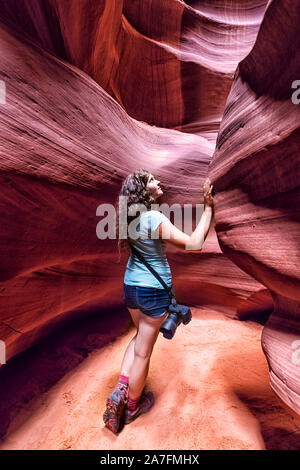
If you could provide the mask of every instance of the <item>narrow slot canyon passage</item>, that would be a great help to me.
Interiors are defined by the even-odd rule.
[[[300,8],[295,0],[1,0],[0,19],[0,439],[1,450],[36,449],[161,450],[222,449],[300,449]],[[164,307],[162,284],[117,238],[125,221],[127,237],[130,213],[123,221],[118,210],[121,193],[130,199],[130,207],[145,202],[146,214],[135,214],[141,230],[159,230],[166,224],[181,231],[179,241],[156,239],[136,245],[169,284],[174,286],[177,303],[193,311],[192,323],[179,326],[171,342],[159,334],[153,352],[145,389],[154,393],[154,406],[113,435],[116,416],[106,421],[117,401],[105,402],[116,386],[125,349],[134,333],[122,287],[127,274],[128,286],[147,302],[157,296],[161,305],[146,306],[153,317],[144,328],[143,348],[150,351],[155,319],[170,310],[169,297]],[[134,410],[124,406],[123,413],[134,418]],[[154,296],[145,299],[147,287]]]

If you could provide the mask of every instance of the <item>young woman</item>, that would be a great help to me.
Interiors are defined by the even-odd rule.
[[[115,433],[119,433],[121,421],[128,425],[140,415],[147,412],[153,406],[154,400],[152,392],[144,393],[143,391],[149,368],[151,354],[162,324],[166,318],[170,300],[167,292],[156,278],[140,260],[131,252],[127,265],[124,278],[124,299],[137,332],[128,345],[123,360],[118,384],[108,398],[103,418],[106,426]],[[170,268],[165,253],[165,246],[167,242],[185,250],[201,251],[205,239],[209,230],[213,215],[213,205],[212,186],[207,178],[204,187],[204,211],[194,232],[189,236],[174,226],[166,216],[157,210],[152,210],[151,207],[163,194],[159,181],[150,173],[145,170],[138,170],[128,176],[123,183],[120,196],[126,196],[128,209],[127,222],[129,229],[128,241],[135,247],[164,280],[168,287],[172,288],[172,280]],[[145,209],[137,218],[136,211],[141,203]],[[132,235],[132,226],[131,222],[135,222],[134,227],[136,231],[138,238]]]

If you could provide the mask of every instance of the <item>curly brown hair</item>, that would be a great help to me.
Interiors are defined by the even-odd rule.
[[[128,239],[120,239],[120,232],[125,233],[128,237],[128,226],[132,220],[138,216],[136,215],[130,215],[130,209],[133,210],[135,205],[142,204],[149,210],[151,209],[151,204],[155,203],[155,200],[146,187],[151,173],[144,169],[138,169],[127,176],[123,182],[116,204],[117,222],[117,231],[119,258],[120,260],[120,252],[122,247],[126,248],[128,253],[130,253],[130,249]],[[121,220],[119,210],[119,202],[120,196],[127,196],[127,206],[128,210],[127,215],[127,225],[124,227],[119,225],[119,220]],[[125,232],[123,231],[125,227]]]

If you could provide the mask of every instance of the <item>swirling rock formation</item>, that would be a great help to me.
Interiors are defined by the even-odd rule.
[[[136,167],[145,167],[159,175],[169,204],[202,203],[200,189],[207,174],[216,136],[236,65],[252,48],[263,16],[266,0],[198,2],[169,1],[98,1],[84,0],[75,4],[69,0],[3,0],[0,11],[2,63],[0,77],[7,85],[7,103],[0,108],[1,146],[1,210],[6,223],[1,225],[1,337],[6,342],[8,359],[37,341],[62,319],[69,318],[80,308],[86,312],[96,305],[100,308],[121,305],[122,280],[126,254],[118,265],[115,240],[99,241],[96,236],[98,204],[115,202],[122,179]],[[272,309],[269,293],[265,286],[241,270],[223,255],[212,231],[202,255],[170,250],[169,257],[179,300],[213,307],[237,317]],[[218,213],[222,213],[222,205],[218,196]]]
[[[185,125],[188,132],[210,132],[215,139],[234,71],[238,63],[252,48],[268,0],[250,0],[242,1],[222,0],[197,2],[177,0],[138,0],[134,2],[130,0],[83,0],[79,2],[72,0],[2,0],[0,21],[10,27],[14,32],[32,39],[42,47],[86,72],[123,107],[130,116],[153,125],[182,130]]]
[[[154,170],[170,155],[174,165],[186,161],[194,165],[194,173],[191,179],[191,192],[195,194],[199,183],[204,178],[212,148],[211,144],[199,136],[188,136],[176,131],[149,127],[130,118],[120,106],[89,77],[38,48],[23,44],[3,30],[0,34],[1,49],[6,52],[2,64],[2,78],[9,77],[7,88],[7,104],[1,108],[1,213],[6,223],[1,225],[1,280],[2,284],[1,321],[1,338],[6,341],[8,359],[40,336],[39,332],[50,320],[57,319],[80,305],[93,302],[121,304],[120,264],[116,264],[117,252],[114,240],[99,241],[96,236],[97,217],[96,210],[100,203],[114,203],[120,186],[120,181],[141,162]],[[184,181],[180,181],[175,191],[184,187]],[[189,189],[182,191],[182,198],[187,197]],[[162,171],[168,185],[168,173]]]
[[[216,230],[222,251],[241,268],[267,287],[271,292],[276,309],[269,319],[263,331],[262,342],[270,368],[271,385],[281,398],[299,413],[300,409],[300,381],[299,362],[300,328],[299,316],[300,310],[300,214],[299,210],[300,192],[299,140],[300,136],[300,107],[292,102],[292,83],[300,77],[300,41],[298,28],[300,17],[298,5],[290,0],[274,1],[268,6],[255,46],[251,52],[239,65],[228,99],[209,173],[216,189]]]
[[[203,181],[213,148],[209,142],[200,136],[147,126],[129,118],[122,108],[90,78],[38,48],[23,44],[3,30],[0,35],[1,49],[6,51],[2,65],[2,78],[9,77],[7,89],[7,103],[1,112],[1,171],[1,212],[6,224],[1,225],[2,250],[1,255],[1,337],[6,343],[7,359],[35,342],[56,323],[76,309],[85,305],[86,311],[92,305],[105,306],[121,304],[120,264],[116,264],[117,250],[113,240],[98,241],[95,230],[98,220],[96,210],[99,204],[114,202],[122,178],[140,163],[162,174],[162,183],[168,188],[169,202],[197,202],[199,182]],[[180,266],[184,255],[189,271],[189,280],[208,278],[200,294],[194,299],[195,303],[211,303],[210,295],[219,283],[219,305],[231,314],[243,304],[235,301],[237,291],[244,302],[261,288],[224,258],[219,250],[213,257],[209,255],[202,261],[200,269],[192,254],[172,255],[174,273],[183,299],[191,295],[185,283],[180,280]],[[173,166],[181,177],[175,184],[173,180]],[[207,251],[215,250],[214,242]],[[190,187],[185,187],[188,175]],[[214,258],[219,260],[216,268]]]

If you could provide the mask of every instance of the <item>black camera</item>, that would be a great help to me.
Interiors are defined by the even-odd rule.
[[[185,325],[189,323],[192,318],[192,314],[190,308],[187,306],[176,304],[173,299],[171,304],[170,304],[168,309],[169,313],[168,317],[165,320],[159,330],[163,333],[164,338],[169,339],[173,338],[177,328],[182,322]]]

